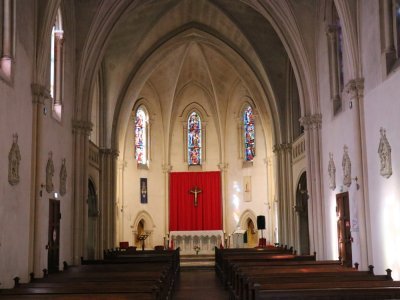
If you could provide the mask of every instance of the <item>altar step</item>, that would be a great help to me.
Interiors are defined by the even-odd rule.
[[[181,269],[214,269],[215,264],[215,260],[214,255],[181,255],[180,258],[180,265]]]

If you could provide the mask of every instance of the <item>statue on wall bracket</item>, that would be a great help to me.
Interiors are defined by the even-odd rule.
[[[344,145],[344,150],[342,162],[343,174],[343,185],[350,187],[351,183],[351,163],[350,158],[348,154],[348,149],[347,145]]]
[[[386,135],[386,131],[383,127],[380,130],[380,135],[381,135],[378,149],[378,153],[380,158],[380,173],[382,177],[389,178],[392,174],[392,170],[391,151],[391,147],[387,139]]]
[[[60,172],[60,195],[62,196],[66,194],[66,185],[67,179],[66,162],[66,158],[62,159],[62,164]]]
[[[53,191],[54,190],[53,179],[52,181],[54,174],[54,166],[52,156],[52,151],[50,151],[46,167],[46,191],[49,193]]]
[[[19,174],[19,166],[21,158],[20,152],[18,144],[18,134],[16,133],[17,134],[13,134],[13,141],[12,146],[10,150],[8,158],[9,160],[8,176],[8,180],[11,185],[15,185],[18,184],[20,179]]]
[[[336,186],[336,169],[335,164],[333,159],[333,155],[330,151],[329,156],[328,172],[329,176],[329,187],[331,190],[335,190]]]

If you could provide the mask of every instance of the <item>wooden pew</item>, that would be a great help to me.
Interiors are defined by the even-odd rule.
[[[0,290],[0,298],[8,297],[9,299],[24,298],[40,299],[44,298],[59,299],[57,298],[66,299],[72,298],[79,299],[107,299],[107,297],[115,299],[170,299],[172,295],[174,283],[179,273],[179,249],[172,251],[157,251],[158,255],[153,251],[141,253],[137,255],[128,255],[124,254],[123,257],[114,256],[110,259],[106,259],[97,261],[88,261],[82,260],[83,266],[70,267],[64,272],[54,274],[42,279],[36,279],[29,284],[18,285],[16,288],[9,290]]]
[[[275,299],[275,300],[286,299],[328,299],[332,300],[337,299],[342,299],[363,300],[368,299],[372,300],[389,299],[400,299],[400,285],[398,282],[382,281],[354,281],[352,282],[345,282],[341,283],[337,282],[308,283],[294,284],[256,284],[254,288],[254,292],[252,300]]]

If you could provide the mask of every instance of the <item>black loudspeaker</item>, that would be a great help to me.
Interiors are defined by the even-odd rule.
[[[259,215],[261,216],[257,216],[257,228],[260,230],[266,229],[265,226],[265,216]]]

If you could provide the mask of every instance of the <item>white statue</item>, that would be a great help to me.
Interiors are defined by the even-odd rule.
[[[333,158],[333,154],[331,153],[329,153],[329,162],[328,166],[329,182],[329,187],[331,190],[335,190],[336,186],[336,169],[335,164]]]
[[[380,158],[380,173],[383,177],[388,178],[392,175],[392,171],[391,152],[391,147],[387,139],[386,134],[386,130],[382,128],[380,130],[380,134],[381,136],[379,145],[378,149],[378,153]]]
[[[54,166],[52,157],[52,153],[50,150],[49,155],[49,156],[46,167],[46,191],[49,193],[53,191],[54,189],[54,187],[52,179],[54,175]]]
[[[14,134],[13,137],[13,143],[8,156],[9,161],[8,176],[8,180],[11,185],[15,185],[20,182],[18,181],[20,180],[19,175],[19,166],[21,158],[20,152],[18,144],[18,134]]]
[[[343,175],[343,185],[350,187],[351,183],[351,163],[350,158],[348,154],[348,148],[346,144],[344,147],[344,152],[342,161]]]

